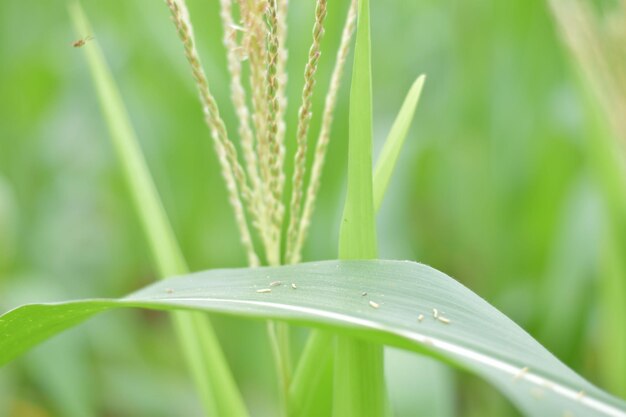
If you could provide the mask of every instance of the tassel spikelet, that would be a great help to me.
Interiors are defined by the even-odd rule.
[[[294,165],[288,214],[284,204],[286,184],[285,161],[286,154],[287,72],[287,36],[288,0],[220,0],[220,15],[223,26],[223,39],[230,78],[230,96],[238,121],[236,132],[240,142],[241,160],[236,146],[230,138],[200,61],[186,3],[182,0],[166,0],[179,36],[197,88],[206,124],[209,128],[239,232],[250,266],[299,262],[318,191],[342,74],[354,30],[356,15],[356,0],[352,1],[345,23],[324,107],[308,185],[305,193],[305,182],[307,159],[307,145],[312,115],[312,103],[327,9],[327,0],[317,0],[313,25],[312,41],[304,71],[304,83],[298,115],[295,139]],[[262,263],[252,236],[252,230],[256,231],[265,257]],[[246,81],[243,76],[246,71],[249,75]]]
[[[307,188],[303,212],[298,225],[298,230],[291,256],[286,262],[291,263],[299,263],[301,258],[301,252],[309,228],[315,205],[315,201],[321,184],[321,176],[329,142],[332,123],[343,72],[350,47],[351,40],[355,29],[357,13],[357,0],[352,0],[344,26],[340,43],[335,62],[328,91],[325,102],[320,132],[317,141],[309,183]]]
[[[304,73],[304,85],[302,93],[302,102],[298,114],[297,139],[297,149],[295,155],[292,194],[290,208],[290,219],[287,236],[286,260],[289,264],[295,255],[293,251],[297,235],[297,229],[300,217],[306,161],[308,134],[312,113],[312,97],[315,84],[315,77],[321,52],[320,48],[322,37],[324,33],[324,22],[326,15],[327,0],[321,0],[317,2],[316,13],[316,18],[313,30],[313,39]]]

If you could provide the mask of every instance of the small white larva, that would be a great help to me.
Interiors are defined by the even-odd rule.
[[[577,393],[576,400],[580,400],[585,396],[585,392],[582,390]]]
[[[432,309],[433,313],[433,317],[436,319],[438,318],[439,314],[438,310],[435,308]]]
[[[265,289],[260,289],[255,292],[259,293],[270,293],[272,290],[269,288],[263,288]]]
[[[528,374],[529,368],[525,366],[515,375],[514,380],[518,380],[522,378],[527,372]]]
[[[445,324],[450,324],[451,321],[449,319],[442,316],[438,316],[437,319],[441,322]]]
[[[269,283],[270,287],[278,286],[281,285],[281,281],[273,281]]]
[[[424,318],[424,315],[423,314],[419,314],[418,318],[417,318],[419,322],[422,322]]]
[[[373,308],[378,309],[380,305],[379,304],[375,302],[370,300],[369,303],[369,305]]]
[[[292,283],[291,286],[292,289],[297,289],[297,287],[295,283]]]

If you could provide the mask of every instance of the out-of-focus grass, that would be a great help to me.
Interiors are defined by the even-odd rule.
[[[603,209],[606,214],[600,247],[602,264],[602,278],[598,295],[598,310],[601,326],[597,366],[607,388],[622,396],[626,395],[626,331],[622,318],[626,315],[626,294],[626,261],[623,254],[626,250],[626,196],[624,192],[626,185],[626,122],[623,117],[626,106],[626,55],[623,46],[626,41],[626,3],[618,2],[609,7],[596,7],[592,4],[580,1],[567,2],[555,0],[551,4],[564,41],[570,49],[573,60],[581,75],[581,86],[589,101],[589,116],[594,134],[590,135],[588,143],[598,184],[602,194]]]
[[[590,295],[602,280],[600,233],[596,225],[604,222],[598,187],[592,180],[586,136],[598,134],[592,123],[546,4],[525,0],[405,1],[372,2],[374,113],[374,139],[381,143],[415,74],[426,73],[429,81],[379,218],[379,245],[381,257],[417,259],[455,276],[530,331],[552,351],[592,381],[604,385],[594,366],[603,329],[593,318],[600,305]],[[69,45],[75,39],[65,9],[56,2],[0,2],[0,174],[10,191],[1,195],[13,214],[0,210],[16,239],[0,238],[0,244],[10,243],[14,257],[0,259],[0,305],[4,310],[20,302],[84,295],[119,295],[150,281],[150,261],[113,154],[81,54]],[[192,270],[245,264],[201,111],[164,4],[146,0],[84,3],[120,86],[156,182]],[[187,379],[173,370],[182,367],[163,315],[151,313],[115,313],[82,327],[83,339],[69,341],[80,353],[74,363],[74,387],[81,387],[83,373],[93,376],[95,388],[82,405],[95,414],[162,416],[198,413]],[[273,415],[274,387],[263,325],[224,318],[215,323],[224,347],[251,407],[261,415]],[[304,259],[334,258],[345,183],[345,154],[347,142],[347,88],[340,97],[321,193]],[[0,385],[11,387],[8,403],[0,396],[0,414],[17,415],[15,410],[36,407],[52,415],[69,415],[73,405],[46,391],[46,373],[30,372],[29,356],[0,371]],[[227,99],[227,76],[216,3],[196,0],[189,2],[206,68],[217,98]],[[310,33],[296,29],[312,19],[312,5],[301,3],[290,12],[290,120],[295,120]],[[463,376],[457,379],[460,415],[486,415],[508,406],[493,393]],[[330,2],[318,83],[327,86],[346,1]],[[564,314],[558,301],[572,296],[579,304],[567,325],[552,325]],[[234,133],[234,113],[225,99],[221,111]],[[314,98],[318,115],[323,105],[321,94]],[[294,137],[294,123],[288,125],[288,137]],[[32,354],[54,348],[48,344]],[[572,262],[582,264],[572,272]]]

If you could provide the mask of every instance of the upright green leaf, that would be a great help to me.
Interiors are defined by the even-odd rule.
[[[372,179],[372,91],[371,68],[371,49],[369,13],[369,0],[359,0],[355,52],[350,98],[347,194],[340,231],[339,244],[339,259],[371,259],[376,257],[377,251]],[[338,417],[378,417],[386,414],[386,396],[384,378],[384,359],[382,346],[361,341],[349,337],[341,336],[337,338],[334,365],[335,369],[333,403],[333,416]]]
[[[328,414],[331,407],[325,399],[332,397],[332,361],[335,337],[332,333],[312,329],[299,361],[289,391],[290,415],[294,417],[306,417],[312,415],[321,415]]]
[[[350,95],[349,126],[348,171],[347,192],[340,232],[339,243],[339,258],[344,259],[362,259],[375,258],[377,252],[372,184],[372,94],[371,71],[371,51],[369,27],[369,0],[359,0],[357,27],[354,62]]]
[[[187,267],[145,161],[134,130],[122,99],[97,40],[93,39],[80,48],[84,51],[95,86],[102,112],[109,130],[111,140],[117,155],[134,204],[161,277],[165,277],[186,272]],[[77,36],[84,38],[94,33],[79,3],[75,2],[71,5],[70,10],[75,27]]]
[[[422,74],[414,83],[408,93],[386,140],[374,170],[373,189],[374,211],[378,211],[380,207],[398,157],[409,129],[426,78]],[[300,360],[298,369],[294,377],[294,383],[290,391],[291,403],[299,405],[298,410],[307,410],[307,404],[311,402],[312,393],[308,388],[316,385],[310,381],[315,381],[321,377],[322,370],[319,366],[320,358],[325,359],[328,353],[327,348],[332,339],[327,333],[316,331],[311,334],[305,353]]]
[[[399,155],[410,127],[423,87],[425,79],[425,75],[421,75],[416,79],[408,93],[386,139],[375,167],[373,182],[373,194],[374,208],[377,213],[381,205]]]
[[[152,179],[121,96],[105,60],[104,55],[95,38],[83,46],[105,119],[137,212],[152,253],[155,264],[161,278],[188,273],[188,269]],[[188,366],[200,395],[205,411],[210,415],[246,416],[247,412],[211,324],[206,315],[195,313],[175,312],[173,316],[175,328]],[[94,34],[79,3],[75,2],[69,7],[78,37],[83,38]]]

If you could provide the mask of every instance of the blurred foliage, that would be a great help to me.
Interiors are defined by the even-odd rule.
[[[626,168],[624,161],[626,138],[626,121],[623,116],[626,109],[626,52],[623,47],[626,37],[626,1],[614,2],[611,8],[604,2],[598,2],[596,7],[591,3],[578,0],[574,1],[553,0],[552,5],[564,39],[580,71],[584,89],[594,106],[589,109],[596,133],[588,136],[589,149],[602,194],[608,226],[601,246],[602,274],[599,313],[601,328],[598,338],[599,354],[596,366],[600,369],[599,373],[609,389],[622,396],[626,395],[626,330],[622,320],[626,313],[624,298],[626,294],[626,259],[623,255],[626,251],[626,195],[623,191],[626,187]]]
[[[429,75],[420,106],[378,220],[381,257],[414,259],[432,265],[458,279],[511,317],[571,367],[603,388],[607,385],[596,367],[607,327],[602,327],[600,285],[606,272],[606,230],[612,229],[593,157],[594,137],[606,135],[606,121],[598,118],[599,106],[581,91],[579,77],[560,39],[547,2],[536,0],[414,0],[372,2],[375,139],[379,148],[411,82],[420,72]],[[75,39],[62,2],[0,1],[0,307],[4,310],[23,302],[86,296],[118,296],[151,281],[154,273],[101,117],[82,54],[70,45]],[[164,4],[146,0],[96,2],[83,1],[125,99],[156,182],[192,270],[243,265],[244,258],[192,81]],[[199,409],[165,316],[159,313],[119,312],[96,319],[61,339],[52,341],[0,371],[0,416],[142,416],[199,415]],[[216,327],[247,400],[257,415],[273,415],[274,377],[263,324],[217,317]],[[318,207],[304,256],[305,260],[336,258],[339,215],[344,199],[348,93],[343,86]],[[506,415],[516,413],[492,390],[467,375],[456,375],[428,364],[411,363],[411,368],[399,367],[397,354],[388,375],[395,387],[406,376],[403,369],[423,369],[444,393],[432,409],[447,415]],[[189,0],[205,67],[230,129],[234,132],[234,113],[227,100],[228,87],[217,2]],[[292,2],[290,42],[289,121],[295,119],[310,36],[313,2]],[[347,1],[330,3],[320,68],[319,87],[327,86]],[[442,404],[457,390],[456,412]],[[315,94],[314,114],[320,115],[324,94]],[[400,411],[413,399],[399,391]],[[295,123],[288,125],[288,137],[294,137]],[[609,11],[617,2],[606,2],[601,6]]]

